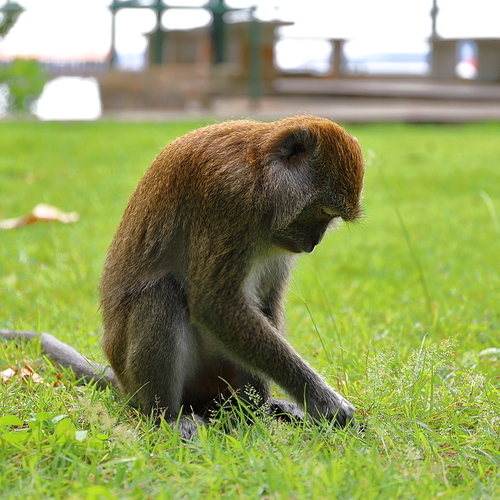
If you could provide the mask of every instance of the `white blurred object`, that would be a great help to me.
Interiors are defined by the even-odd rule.
[[[94,78],[70,77],[59,77],[47,83],[40,98],[35,105],[33,111],[36,116],[43,120],[94,120],[99,118],[102,113],[102,109],[98,81]]]
[[[458,62],[456,69],[456,73],[460,78],[467,79],[473,79],[477,78],[478,66],[478,54],[477,45],[475,42],[468,40],[463,40],[458,42],[457,46]]]
[[[304,72],[319,75],[327,74],[330,70],[330,63],[332,52],[332,47],[330,41],[322,39],[289,38],[277,40],[275,47],[275,63],[281,69],[288,72],[297,73]]]
[[[9,90],[7,85],[3,83],[0,83],[0,118],[3,118],[7,113],[8,104]]]

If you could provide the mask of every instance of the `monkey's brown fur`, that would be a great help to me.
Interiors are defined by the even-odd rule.
[[[313,419],[325,418],[343,426],[353,419],[354,407],[333,389],[297,354],[284,338],[283,295],[295,254],[312,251],[336,220],[354,221],[359,217],[364,168],[359,142],[331,121],[311,116],[298,116],[271,123],[237,121],[213,125],[194,131],[172,142],[158,155],[134,191],[108,253],[101,284],[102,305],[105,329],[103,346],[113,370],[88,361],[69,346],[42,332],[40,341],[46,354],[60,364],[72,367],[78,376],[102,386],[117,385],[129,396],[135,398],[146,414],[163,415],[186,438],[191,437],[212,406],[235,393],[251,405],[262,403],[271,412],[301,419],[303,406]],[[275,381],[300,405],[269,397],[269,381]],[[32,339],[37,333],[0,330],[0,337]]]
[[[273,411],[283,410],[294,415],[302,414],[295,406],[269,399],[268,380],[274,381],[314,418],[335,419],[340,426],[352,420],[354,408],[322,380],[284,339],[283,294],[295,252],[311,252],[334,219],[352,221],[359,217],[364,168],[359,143],[334,122],[311,116],[298,116],[271,123],[237,121],[212,125],[194,131],[168,144],[150,166],[131,197],[108,254],[100,287],[105,329],[103,347],[123,391],[137,399],[144,412],[162,414],[173,424],[181,411],[180,431],[188,438],[197,427],[187,415],[193,415],[200,423],[213,402],[229,394],[228,386],[245,399],[249,385]]]

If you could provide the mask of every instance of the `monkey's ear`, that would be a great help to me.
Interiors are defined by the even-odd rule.
[[[285,134],[281,135],[280,141],[277,150],[280,160],[287,166],[297,166],[310,156],[315,150],[317,143],[316,137],[309,131],[305,128],[302,127],[297,129],[289,131]]]

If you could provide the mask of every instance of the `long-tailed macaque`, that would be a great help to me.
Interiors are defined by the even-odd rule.
[[[257,400],[271,412],[302,418],[302,407],[314,420],[328,419],[343,427],[353,420],[354,407],[323,380],[284,339],[283,293],[296,254],[313,251],[328,229],[340,221],[355,221],[359,216],[364,167],[359,142],[330,120],[309,116],[297,116],[274,122],[236,121],[211,125],[191,132],[167,145],[150,166],[132,195],[108,253],[100,286],[104,324],[103,348],[112,368],[104,378],[114,384],[115,377],[123,393],[136,399],[145,414],[161,415],[187,439],[196,431],[196,426],[206,421],[207,411],[215,404],[235,394],[251,405]],[[269,381],[277,383],[297,404],[270,398]],[[78,368],[77,373],[95,379],[96,365]],[[58,361],[69,365],[64,348],[57,346]]]

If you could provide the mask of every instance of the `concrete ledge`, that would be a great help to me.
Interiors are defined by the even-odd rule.
[[[247,98],[230,98],[213,100],[209,109],[192,109],[184,111],[141,111],[105,113],[103,119],[131,121],[205,120],[237,119],[251,117],[259,119],[270,120],[296,114],[312,114],[329,118],[342,123],[404,122],[413,123],[456,123],[490,121],[500,121],[500,101],[487,101],[477,102],[453,100],[444,101],[419,99],[373,98],[335,98],[267,97],[261,99],[257,105],[251,104]]]
[[[342,78],[338,79],[318,78],[305,78],[292,77],[275,79],[274,89],[278,94],[297,95],[309,95],[314,94],[318,95],[372,97],[403,97],[410,98],[443,99],[492,100],[500,100],[500,84],[483,84],[472,82],[440,82],[425,78],[400,79],[396,78]]]

